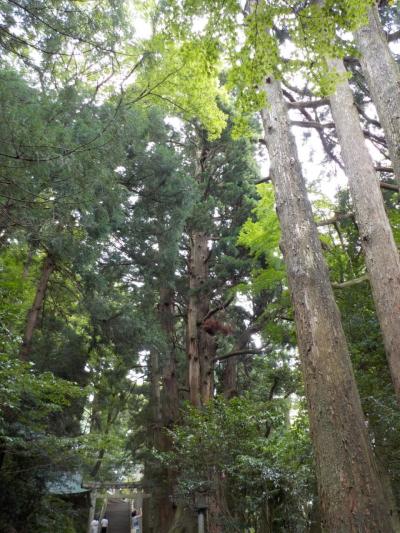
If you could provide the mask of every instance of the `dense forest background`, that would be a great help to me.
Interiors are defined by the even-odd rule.
[[[197,512],[206,510],[207,532],[400,532],[397,510],[400,502],[400,210],[400,3],[359,0],[248,0],[79,1],[57,0],[0,0],[0,531],[11,533],[79,533],[87,530],[87,502],[64,498],[51,489],[64,476],[88,482],[138,481],[149,496],[143,503],[143,533],[189,533],[196,530]]]

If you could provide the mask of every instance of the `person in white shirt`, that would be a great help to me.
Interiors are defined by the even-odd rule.
[[[98,533],[99,521],[95,518],[94,518],[91,523],[91,533]]]
[[[109,522],[106,516],[104,516],[104,517],[101,521],[101,533],[107,533],[107,530]]]

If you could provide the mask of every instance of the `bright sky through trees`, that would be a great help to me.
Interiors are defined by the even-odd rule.
[[[106,511],[111,532],[119,533],[119,519],[128,527],[132,505],[141,510],[141,533],[193,533],[204,523],[206,533],[334,533],[399,531],[400,473],[400,314],[400,221],[397,141],[400,129],[400,4],[367,0],[292,1],[280,0],[185,0],[141,1],[0,0],[0,530],[9,533],[89,533],[88,525]],[[123,483],[130,486],[120,493],[106,491]]]

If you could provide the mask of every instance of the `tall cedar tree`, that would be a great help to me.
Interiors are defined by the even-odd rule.
[[[262,112],[266,141],[270,157],[276,196],[277,211],[282,233],[282,246],[295,314],[298,344],[301,360],[316,461],[318,488],[323,526],[330,531],[347,532],[353,529],[386,532],[392,531],[388,506],[385,501],[375,461],[366,430],[363,414],[338,309],[336,305],[306,189],[297,153],[295,142],[290,129],[286,107],[279,82],[269,78],[265,86],[269,107]]]
[[[400,69],[393,56],[388,44],[387,38],[383,30],[377,5],[374,3],[368,11],[368,23],[358,29],[355,33],[355,40],[361,55],[360,59],[363,73],[366,78],[373,102],[377,109],[378,114],[385,136],[394,172],[398,185],[400,184]]]

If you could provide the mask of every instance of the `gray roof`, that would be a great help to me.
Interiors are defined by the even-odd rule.
[[[61,472],[54,475],[53,479],[47,482],[47,487],[48,491],[52,494],[75,494],[88,492],[88,489],[82,487],[82,478],[81,474],[77,473],[65,472]]]

